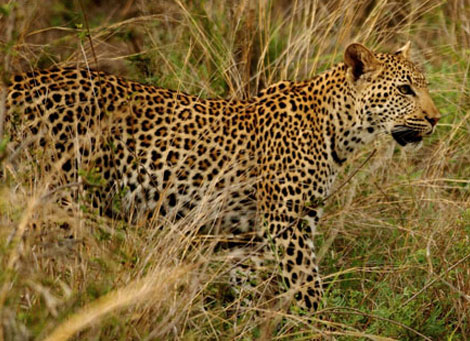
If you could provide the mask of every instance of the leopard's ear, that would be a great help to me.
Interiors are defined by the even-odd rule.
[[[344,57],[344,61],[346,65],[349,69],[354,81],[358,80],[362,76],[366,74],[373,74],[381,68],[381,63],[377,59],[372,52],[363,45],[358,43],[353,43],[348,46],[345,51]]]
[[[406,59],[409,59],[410,57],[410,51],[411,41],[408,41],[404,46],[397,50],[394,54],[396,55],[400,55]]]

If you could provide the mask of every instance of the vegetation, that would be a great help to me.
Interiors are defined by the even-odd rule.
[[[193,233],[212,209],[202,204],[197,214],[177,223],[131,222],[104,218],[82,205],[67,207],[58,204],[48,186],[48,175],[24,162],[17,164],[4,154],[8,131],[0,135],[0,340],[48,339],[152,340],[285,339],[305,340],[332,335],[339,340],[362,339],[385,340],[469,340],[470,334],[470,4],[469,0],[350,1],[218,0],[126,0],[104,1],[78,0],[7,1],[0,5],[0,71],[3,81],[16,72],[56,65],[86,65],[140,81],[209,97],[247,97],[279,79],[305,80],[341,60],[345,45],[356,40],[376,50],[392,51],[411,39],[413,57],[427,72],[432,95],[443,116],[434,135],[417,151],[400,150],[388,136],[376,142],[349,163],[336,185],[348,178],[376,148],[377,152],[348,183],[328,199],[316,242],[320,247],[321,271],[328,286],[325,307],[314,317],[296,313],[284,307],[268,307],[260,302],[246,307],[241,299],[224,300],[228,287],[229,257],[213,250],[218,237]],[[0,123],[4,107],[4,93],[0,98]],[[31,162],[41,154],[24,156]]]

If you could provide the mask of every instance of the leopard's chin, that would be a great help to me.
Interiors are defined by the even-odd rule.
[[[421,145],[421,143],[423,138],[419,131],[413,129],[403,125],[399,125],[394,127],[391,133],[392,136],[399,145],[404,146],[408,145],[409,144],[418,145],[416,146]]]

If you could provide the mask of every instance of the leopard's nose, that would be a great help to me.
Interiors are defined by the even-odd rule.
[[[425,116],[425,119],[434,127],[437,123],[439,121],[440,117],[433,117]]]
[[[441,114],[433,102],[431,98],[427,92],[423,92],[421,98],[421,103],[422,113],[427,121],[432,125],[432,127],[436,126],[437,123],[441,117]]]

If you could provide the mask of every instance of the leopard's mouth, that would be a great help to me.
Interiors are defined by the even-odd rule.
[[[393,138],[396,140],[399,145],[404,146],[408,144],[417,143],[421,142],[423,138],[421,134],[422,132],[403,125],[399,125],[394,127],[391,133]]]

